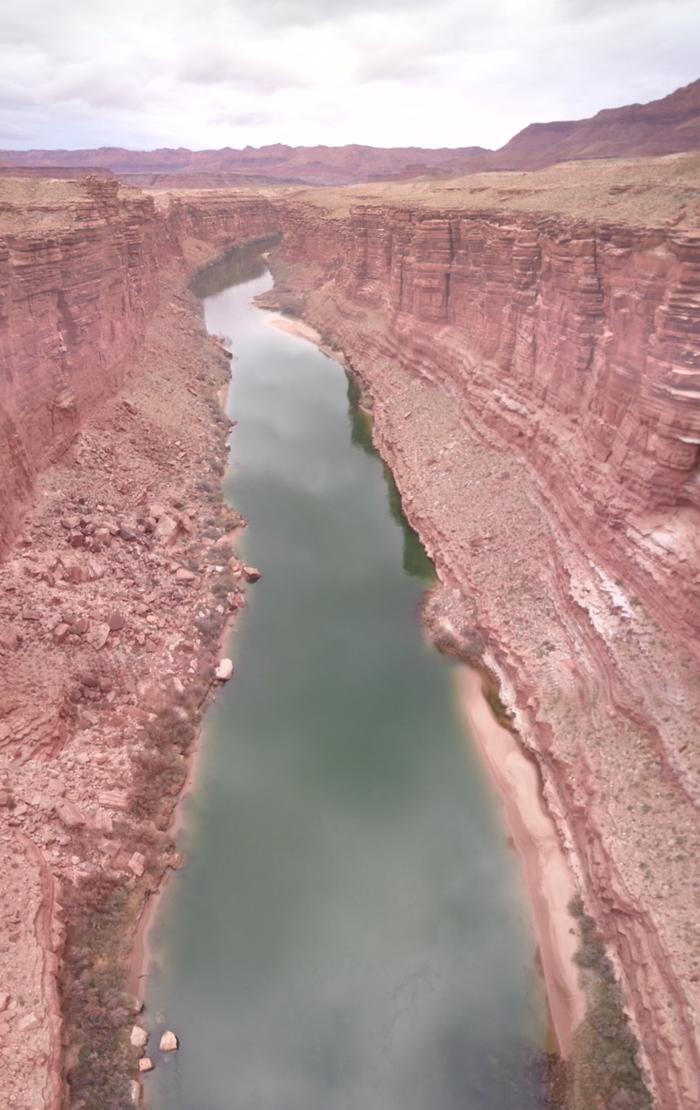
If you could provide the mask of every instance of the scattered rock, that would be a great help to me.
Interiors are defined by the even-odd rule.
[[[107,619],[107,622],[111,631],[118,631],[124,628],[126,624],[126,618],[119,612],[115,611],[110,613]]]
[[[0,648],[4,648],[5,650],[16,651],[21,644],[21,636],[13,629],[9,628],[5,628],[0,631]]]
[[[133,1105],[139,1105],[141,1100],[141,1087],[137,1080],[130,1080],[130,1100]]]
[[[159,1044],[160,1050],[164,1052],[168,1052],[177,1050],[179,1046],[179,1042],[177,1037],[174,1032],[167,1030],[161,1036]]]
[[[115,790],[102,791],[98,796],[98,801],[101,806],[122,811],[128,810],[129,806],[129,797],[127,791]]]
[[[58,643],[63,643],[66,638],[71,631],[71,628],[69,624],[61,622],[53,629],[53,638]]]
[[[77,806],[69,800],[64,798],[57,801],[54,805],[54,810],[56,815],[66,828],[79,828],[84,826],[86,822],[83,814]]]
[[[98,831],[107,834],[111,834],[113,830],[113,821],[111,815],[101,810],[96,813],[93,818],[93,828]]]
[[[169,542],[173,540],[178,530],[178,522],[173,518],[164,513],[159,516],[154,530],[154,534],[165,542]]]
[[[253,566],[244,564],[242,569],[246,582],[253,583],[257,581],[261,578],[261,571],[257,568]]]
[[[175,574],[175,579],[177,583],[184,585],[191,585],[196,579],[196,575],[192,572],[183,567],[179,567]]]
[[[146,858],[142,853],[137,851],[133,853],[128,862],[128,866],[132,873],[138,877],[142,876],[145,870]]]
[[[215,678],[221,682],[226,682],[232,677],[234,668],[232,660],[228,658],[222,658],[218,664],[215,671]]]
[[[99,650],[106,644],[110,634],[110,627],[108,623],[104,622],[100,622],[91,627],[87,635],[87,640],[95,649]]]

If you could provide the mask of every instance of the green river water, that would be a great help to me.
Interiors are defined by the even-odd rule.
[[[154,929],[146,1011],[155,1036],[166,1026],[180,1035],[180,1052],[165,1056],[151,1044],[157,1070],[146,1079],[146,1099],[155,1110],[534,1110],[545,1106],[542,1055],[548,1022],[519,868],[500,821],[498,808],[457,711],[451,663],[426,644],[419,618],[420,599],[433,579],[432,566],[404,519],[392,478],[372,448],[369,429],[342,368],[305,341],[272,328],[250,299],[272,284],[259,262],[242,282],[240,264],[221,263],[200,281],[209,331],[231,337],[235,357],[229,407],[236,420],[225,493],[250,521],[241,545],[244,555],[263,570],[231,644],[236,674],[208,713],[195,786],[185,802],[180,841],[188,866],[170,880]]]

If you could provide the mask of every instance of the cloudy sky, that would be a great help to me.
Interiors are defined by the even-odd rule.
[[[695,0],[210,0],[21,0],[0,5],[0,148],[123,146],[138,148],[182,145],[199,148],[281,142],[299,144],[364,142],[376,145],[499,146],[529,121],[584,117],[603,107],[657,98],[699,76],[700,4]]]

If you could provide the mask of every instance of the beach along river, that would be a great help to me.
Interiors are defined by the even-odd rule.
[[[180,841],[188,866],[171,879],[153,930],[147,1017],[155,1036],[167,1026],[181,1037],[180,1052],[165,1056],[151,1042],[157,1070],[145,1081],[147,1102],[158,1110],[533,1110],[544,1105],[542,1064],[547,1015],[518,862],[507,842],[495,801],[457,710],[451,664],[426,643],[418,609],[434,574],[418,540],[404,521],[394,482],[371,446],[369,429],[342,368],[302,339],[276,330],[250,299],[272,285],[259,263],[243,281],[239,266],[221,264],[201,284],[209,331],[230,337],[235,354],[228,410],[236,421],[225,493],[250,521],[239,544],[246,559],[263,570],[229,648],[237,671],[207,715],[195,786],[184,804]]]

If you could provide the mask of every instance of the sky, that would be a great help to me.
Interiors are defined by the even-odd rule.
[[[210,0],[18,0],[0,5],[0,148],[7,149],[124,146],[135,149],[182,145],[197,149],[283,142],[292,145],[363,143],[380,146],[500,146],[529,122],[585,117],[602,108],[658,98],[699,76],[700,4],[697,0]]]

